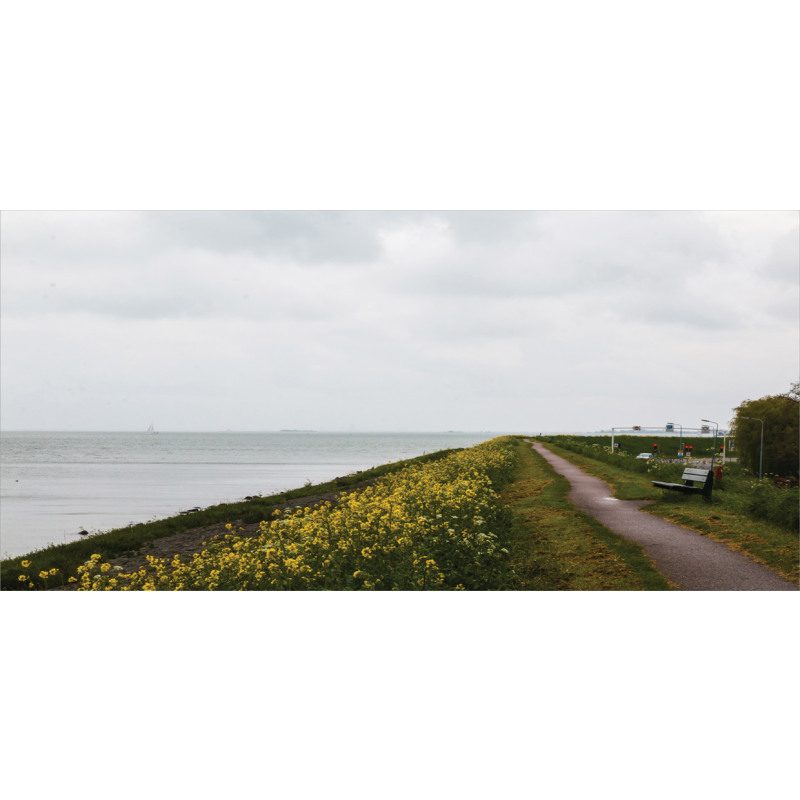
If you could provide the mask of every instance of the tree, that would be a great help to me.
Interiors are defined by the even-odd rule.
[[[758,473],[761,444],[761,424],[757,420],[763,420],[763,472],[785,477],[798,477],[800,456],[800,383],[795,383],[786,394],[763,397],[757,400],[746,400],[734,409],[735,416],[731,423],[731,429],[740,463]]]

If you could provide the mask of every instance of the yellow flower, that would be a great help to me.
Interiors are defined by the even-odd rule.
[[[30,565],[31,562],[28,560],[23,560],[21,563],[21,567],[25,569],[27,569]]]

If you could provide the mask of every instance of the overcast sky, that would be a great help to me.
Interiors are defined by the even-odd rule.
[[[225,212],[2,212],[2,429],[7,430],[143,430],[152,422],[159,430],[414,430],[571,431],[674,422],[690,428],[705,417],[726,425],[741,400],[785,391],[798,376],[798,214],[794,212]]]

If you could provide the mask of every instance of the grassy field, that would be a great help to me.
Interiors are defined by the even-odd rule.
[[[655,568],[639,546],[613,533],[596,521],[573,506],[566,498],[569,482],[554,471],[529,443],[517,438],[515,445],[518,459],[515,480],[502,491],[501,499],[512,511],[514,519],[511,558],[521,589],[550,590],[664,590],[670,588],[669,582]]]
[[[642,510],[701,533],[762,563],[789,580],[797,581],[800,574],[800,544],[797,525],[798,489],[774,487],[767,479],[761,482],[734,464],[725,464],[722,480],[716,482],[710,503],[698,495],[686,495],[652,487],[651,480],[679,481],[683,466],[674,464],[649,464],[631,457],[611,455],[588,437],[539,437],[552,451],[569,460],[587,472],[607,482],[620,499],[646,499],[654,501]]]

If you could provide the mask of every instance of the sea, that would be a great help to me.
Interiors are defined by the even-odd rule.
[[[309,431],[192,433],[184,432],[0,432],[0,557],[17,557],[51,545],[75,541],[83,530],[93,534],[143,522],[174,516],[187,509],[238,501],[248,496],[264,496],[322,482],[360,470],[445,449],[469,447],[501,434],[488,432],[396,433],[333,433]]]

